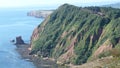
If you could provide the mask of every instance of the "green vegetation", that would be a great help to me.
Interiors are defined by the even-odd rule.
[[[103,67],[114,68],[119,68],[120,66],[120,49],[118,48],[113,48],[114,49],[110,50],[109,54],[110,53],[113,57],[110,62],[107,62],[107,64],[104,64]]]
[[[32,40],[32,44],[33,48],[32,49],[32,53],[39,53],[40,56],[47,57],[59,58],[60,56],[64,54],[68,51],[70,46],[74,46],[74,54],[69,60],[70,63],[77,64],[82,64],[88,61],[88,60],[94,53],[98,47],[102,45],[106,40],[110,40],[110,43],[112,43],[113,47],[118,48],[120,47],[120,9],[109,8],[103,7],[87,7],[83,8],[74,6],[72,5],[65,4],[61,6],[50,15],[49,19],[43,28],[44,22],[38,26],[39,32],[39,38],[36,40]],[[105,54],[101,56],[106,56],[106,54]],[[42,32],[41,29],[43,29],[44,30]],[[74,40],[75,38],[75,42]]]

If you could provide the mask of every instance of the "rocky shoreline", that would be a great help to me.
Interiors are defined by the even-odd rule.
[[[16,45],[17,49],[16,47],[16,51],[21,55],[21,58],[27,60],[25,61],[33,62],[34,66],[37,68],[66,68],[66,66],[62,66],[57,64],[55,61],[55,59],[50,58],[46,57],[48,58],[41,58],[36,55],[30,55],[31,49],[30,44],[25,43],[21,36],[16,37],[16,40],[12,41],[14,40],[10,41],[11,42],[15,45]]]
[[[24,59],[27,61],[33,62],[33,63],[36,67],[37,68],[61,68],[61,66],[56,64],[57,63],[53,61],[48,59],[44,59],[33,55],[29,55],[30,51],[29,49],[30,45],[28,44],[23,44],[19,45],[16,45],[17,48],[16,49],[21,56],[23,60]],[[62,68],[66,68],[64,67],[62,66]]]

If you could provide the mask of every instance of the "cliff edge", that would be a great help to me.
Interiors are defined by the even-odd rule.
[[[67,64],[73,64],[77,65],[85,63],[93,59],[101,57],[101,54],[108,52],[114,48],[119,48],[120,46],[120,30],[119,32],[120,26],[120,9],[111,8],[101,7],[87,7],[83,8],[67,4],[65,4],[61,6],[56,10],[49,16],[45,19],[45,21],[40,24],[33,32],[33,34],[31,38],[31,54],[35,54],[41,57],[51,57],[57,60],[58,63]],[[111,54],[107,55],[105,56],[111,56],[109,55]]]

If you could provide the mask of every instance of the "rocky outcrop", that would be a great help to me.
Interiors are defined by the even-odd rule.
[[[31,11],[26,14],[29,16],[33,16],[37,18],[45,18],[49,16],[53,11],[51,10],[39,10],[35,11]]]
[[[20,45],[25,44],[25,43],[22,38],[23,37],[19,36],[17,38],[16,36],[16,41],[15,45]]]

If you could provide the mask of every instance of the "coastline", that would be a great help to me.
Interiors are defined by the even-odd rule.
[[[56,63],[56,62],[49,59],[45,59],[44,57],[44,59],[37,56],[29,55],[30,51],[29,49],[30,45],[28,44],[25,44],[21,45],[16,45],[17,49],[16,47],[16,51],[21,55],[22,59],[25,59],[27,61],[33,62],[33,64],[34,64],[36,68],[62,68],[60,67],[65,68],[67,68],[62,66],[61,66],[57,64]]]

